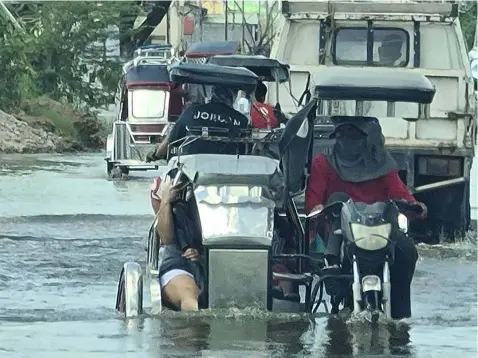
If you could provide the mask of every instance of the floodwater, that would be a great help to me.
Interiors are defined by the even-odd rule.
[[[105,165],[100,154],[71,156],[53,155],[0,155],[0,357],[70,357],[170,357],[191,356],[214,357],[372,357],[477,357],[477,321],[476,253],[475,244],[462,244],[441,248],[422,248],[413,287],[413,318],[406,324],[384,327],[374,331],[369,327],[353,327],[336,320],[328,320],[323,313],[316,318],[232,311],[228,314],[204,314],[194,315],[176,314],[125,321],[114,310],[117,280],[123,263],[130,260],[145,261],[145,237],[152,219],[148,193],[150,178],[137,178],[116,182],[106,180]]]

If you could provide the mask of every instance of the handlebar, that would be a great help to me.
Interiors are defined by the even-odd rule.
[[[282,128],[273,129],[265,131],[259,131],[249,128],[234,128],[232,129],[216,127],[186,126],[186,136],[169,143],[168,148],[168,153],[167,158],[169,159],[172,154],[180,154],[184,148],[188,146],[197,140],[217,142],[237,144],[250,144],[254,145],[258,143],[277,143],[279,140],[283,131]]]
[[[342,202],[335,202],[325,206],[323,209],[319,210],[315,210],[308,214],[307,218],[311,219],[324,217],[328,214],[336,214],[340,212],[344,203]]]
[[[186,126],[186,130],[189,135],[195,136],[199,136],[206,139],[210,137],[220,137],[224,140],[235,141],[242,141],[246,138],[254,139],[253,136],[257,131],[255,131],[251,128],[229,128],[213,127],[191,126]],[[267,131],[270,137],[273,137],[282,131],[278,130],[272,129]]]
[[[403,200],[392,200],[397,207],[397,208],[401,213],[410,212],[420,215],[423,213],[423,207],[417,203],[410,203]]]
[[[339,201],[326,205],[323,209],[319,210],[315,210],[308,214],[307,218],[311,219],[315,219],[315,218],[319,219],[329,214],[338,214],[341,210],[344,202]],[[417,203],[410,203],[403,200],[390,200],[395,204],[397,208],[400,213],[411,212],[418,215],[422,214],[424,210],[422,206]]]

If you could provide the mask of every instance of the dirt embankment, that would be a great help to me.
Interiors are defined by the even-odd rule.
[[[104,148],[104,138],[102,125],[98,120],[68,106],[47,98],[42,97],[30,101],[26,101],[20,105],[19,109],[12,113],[8,114],[0,110],[0,152],[13,153],[77,152]]]

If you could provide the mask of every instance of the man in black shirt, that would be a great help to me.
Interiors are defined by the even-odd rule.
[[[146,160],[148,162],[163,159],[167,156],[167,149],[169,144],[187,136],[187,126],[195,127],[222,128],[231,130],[238,129],[245,129],[248,125],[248,119],[242,114],[234,109],[233,105],[235,94],[234,90],[221,86],[214,86],[212,89],[212,95],[209,103],[193,105],[185,109],[180,116],[169,134],[168,138],[164,140],[157,146],[155,151],[148,154]],[[235,154],[237,149],[236,144],[203,140],[198,140],[184,148],[185,154]]]

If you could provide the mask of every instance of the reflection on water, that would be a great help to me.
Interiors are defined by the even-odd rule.
[[[123,263],[130,260],[143,262],[145,258],[145,239],[153,217],[148,196],[151,178],[159,173],[143,173],[118,181],[107,181],[102,155],[85,155],[79,156],[0,156],[0,337],[0,357],[72,358],[201,356],[206,357],[430,357],[476,357],[476,340],[477,332],[476,245],[464,243],[439,247],[421,247],[412,292],[412,319],[406,324],[383,325],[373,328],[368,324],[346,324],[341,320],[325,317],[323,312],[313,318],[306,315],[288,315],[251,311],[201,312],[197,314],[169,313],[159,317],[145,317],[134,320],[119,319],[114,310],[117,281]]]
[[[136,332],[149,331],[148,343],[141,337],[142,345],[148,344],[148,352],[153,356],[161,352],[170,355],[192,356],[265,357],[273,356],[280,357],[302,356],[339,357],[350,357],[389,356],[410,357],[415,356],[410,345],[409,325],[395,323],[373,327],[369,324],[348,325],[341,319],[331,318],[282,320],[271,318],[264,320],[253,317],[237,319],[224,319],[208,316],[192,316],[185,318],[183,314],[173,317],[165,317],[161,319],[134,319],[121,322],[122,337],[130,335],[138,336]]]
[[[401,323],[396,323],[380,324],[376,326],[372,326],[369,322],[364,322],[351,324],[347,323],[341,318],[332,317],[315,321],[310,326],[308,331],[301,337],[304,344],[304,351],[316,356],[319,355],[329,357],[343,357],[396,356],[407,357],[412,356],[412,350],[409,332],[410,328],[407,324]]]

